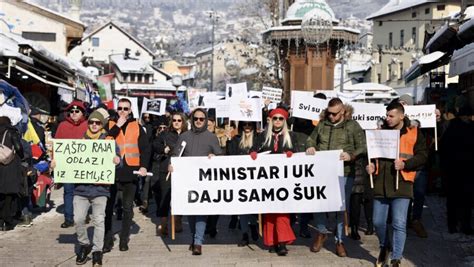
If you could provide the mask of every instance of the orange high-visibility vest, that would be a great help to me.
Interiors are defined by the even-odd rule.
[[[132,166],[140,166],[140,153],[138,144],[138,140],[140,131],[140,127],[138,122],[134,121],[128,123],[124,136],[122,129],[116,139],[117,144],[120,150],[121,159],[125,158],[127,165]],[[110,125],[112,128],[115,124],[115,122],[111,122]]]
[[[403,160],[407,160],[414,157],[414,148],[417,138],[417,128],[411,128],[407,127],[407,133],[406,133],[400,137],[400,149],[399,158]],[[411,171],[401,170],[401,173],[405,181],[414,182],[416,174],[416,171]]]
[[[411,128],[407,127],[407,133],[406,133],[400,137],[400,144],[399,159],[404,160],[408,160],[414,156],[414,148],[417,138],[417,128]],[[401,170],[402,177],[405,181],[414,182],[416,175],[416,171],[411,171]],[[378,175],[379,167],[379,162],[380,161],[376,160],[376,175]]]

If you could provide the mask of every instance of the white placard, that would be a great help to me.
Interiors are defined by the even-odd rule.
[[[283,154],[277,154],[259,155],[256,160],[252,160],[249,155],[239,156],[196,157],[172,158],[171,162],[174,167],[172,178],[172,213],[176,215],[214,215],[278,213],[300,213],[342,211],[345,207],[344,179],[341,175],[343,171],[343,161],[339,160],[340,150],[335,151],[322,151],[310,156],[303,153],[295,153],[290,159]]]
[[[395,159],[397,158],[400,136],[400,130],[366,130],[366,140],[367,144],[368,158],[372,159],[375,158],[384,158]]]
[[[248,98],[247,83],[243,82],[245,83],[230,84],[226,84],[226,91],[225,96],[227,99],[234,98]]]
[[[297,91],[292,91],[292,102],[293,112],[292,116],[305,119],[312,120],[319,120],[321,112],[327,107],[328,101],[323,99],[313,97],[313,92]]]
[[[131,106],[132,112],[134,118],[140,118],[140,115],[138,105],[138,99],[135,97],[118,96],[119,98],[117,99],[116,97],[114,100],[114,106],[115,110],[117,109],[118,105],[118,101],[121,99],[127,99],[131,102]]]
[[[230,102],[228,99],[225,99],[221,100],[217,100],[216,105],[216,118],[228,118],[230,114]]]
[[[435,115],[436,106],[434,105],[415,105],[413,106],[404,106],[406,117],[407,115],[410,120],[418,120],[420,123],[420,128],[435,128],[436,126],[436,113]]]
[[[208,109],[212,108],[216,108],[217,102],[219,98],[219,97],[217,94],[217,92],[204,92],[206,93],[202,93],[202,98],[203,96],[202,103],[200,103],[200,107],[202,107]]]
[[[262,119],[261,99],[257,98],[241,98],[243,99],[232,98],[229,103],[230,103],[229,116],[230,120],[241,121],[261,121]]]
[[[166,111],[166,99],[153,99],[143,98],[142,108],[141,111],[141,116],[144,113],[152,114],[160,116],[160,115],[164,115]]]
[[[271,101],[271,102],[280,103],[282,98],[283,89],[263,86],[262,91],[262,95],[263,99],[267,99]]]
[[[384,120],[386,116],[386,108],[384,105],[380,104],[367,103],[351,102],[350,105],[354,108],[354,112],[352,118],[358,122],[363,129],[377,129],[377,120]]]
[[[202,107],[203,103],[202,104],[204,97],[204,93],[206,93],[207,89],[199,88],[188,88],[187,90],[188,102],[189,108],[192,110],[199,107]]]

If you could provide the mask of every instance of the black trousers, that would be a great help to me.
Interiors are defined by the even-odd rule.
[[[362,193],[352,193],[350,199],[350,212],[349,210],[350,217],[350,225],[353,226],[359,226],[360,224],[360,220],[361,206],[365,207],[364,208],[364,214],[368,225],[372,225],[373,207],[373,198],[364,198],[364,194]]]
[[[167,172],[159,172],[159,177],[158,181],[154,181],[152,187],[154,198],[157,206],[156,215],[158,217],[168,217],[170,211],[171,191],[171,180],[166,181]]]
[[[462,186],[450,184],[448,182],[447,191],[447,197],[446,201],[447,213],[448,226],[450,230],[456,230],[459,222],[461,223],[461,231],[465,231],[472,228],[471,223],[471,218],[473,198],[474,198],[472,190],[466,185],[465,189]],[[464,183],[460,183],[461,185]]]
[[[113,238],[113,216],[117,193],[117,186],[116,184],[112,184],[110,188],[110,196],[107,201],[105,213],[105,235],[104,235],[106,239],[109,238],[109,239]]]
[[[122,192],[122,199],[123,211],[122,226],[120,234],[120,240],[128,241],[130,234],[130,229],[132,224],[133,214],[134,216],[133,210],[134,200],[137,187],[137,182],[127,182],[123,183],[118,181],[117,189]]]
[[[4,223],[5,224],[10,226],[13,225],[13,218],[15,211],[13,204],[14,201],[17,196],[16,194],[0,194],[0,227],[2,227]]]

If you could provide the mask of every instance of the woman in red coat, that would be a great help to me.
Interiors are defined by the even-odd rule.
[[[284,153],[290,158],[297,147],[295,136],[289,131],[287,123],[288,113],[284,108],[278,107],[270,112],[268,117],[271,119],[266,130],[258,136],[251,153],[252,160],[257,158],[257,152],[271,151],[270,154]],[[289,214],[263,214],[263,229],[264,245],[271,247],[270,252],[274,251],[280,256],[285,256],[288,252],[286,245],[292,243],[296,238],[291,226]]]

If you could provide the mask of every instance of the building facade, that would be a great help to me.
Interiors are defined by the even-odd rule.
[[[64,15],[32,3],[20,0],[2,0],[0,3],[0,31],[13,33],[21,36],[26,39],[34,41],[49,50],[60,55],[64,56],[79,43],[83,36],[85,29],[85,25],[78,20],[72,19]]]
[[[373,64],[370,75],[372,82],[383,84],[398,90],[416,95],[417,100],[421,100],[423,89],[430,83],[426,76],[422,76],[415,79],[408,84],[405,83],[404,74],[414,63],[424,55],[422,51],[426,41],[435,31],[438,28],[449,20],[451,16],[461,9],[460,1],[440,0],[418,0],[412,1],[402,0],[392,1],[366,19],[373,21],[373,41],[372,54]],[[446,75],[449,71],[442,66],[439,71],[442,75]]]

